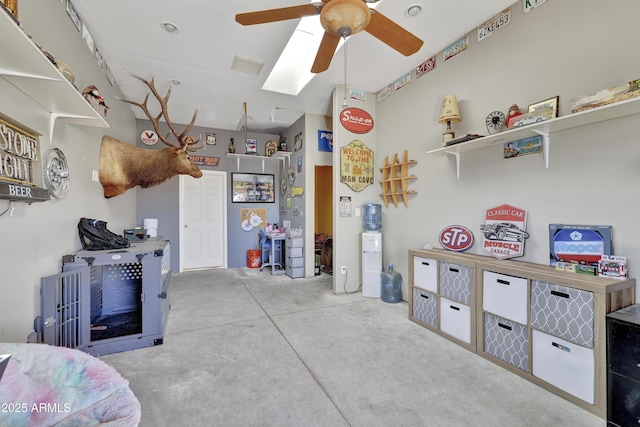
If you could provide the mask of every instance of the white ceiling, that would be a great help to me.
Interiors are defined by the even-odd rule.
[[[236,23],[234,14],[303,4],[304,0],[174,0],[72,0],[73,5],[91,33],[98,48],[109,66],[118,85],[127,99],[142,101],[148,90],[145,85],[125,73],[129,72],[147,78],[155,77],[156,87],[163,95],[173,79],[180,80],[184,85],[174,87],[169,103],[169,112],[173,124],[184,124],[190,122],[195,107],[200,107],[196,125],[209,128],[239,130],[243,124],[243,103],[247,103],[248,131],[279,134],[305,113],[330,115],[331,88],[344,84],[344,55],[342,48],[337,51],[329,69],[315,77],[299,95],[294,96],[265,91],[260,89],[299,21],[293,20],[244,27]],[[422,50],[409,57],[405,57],[364,31],[355,35],[347,41],[347,85],[353,88],[374,93],[391,83],[513,3],[512,0],[382,0],[376,6],[376,10],[425,41]],[[231,70],[231,66],[236,55],[264,62],[261,72],[256,76]],[[422,13],[412,19],[404,15],[405,10],[414,3],[422,6]],[[179,33],[172,35],[160,29],[163,21],[169,21],[179,26]],[[138,118],[147,118],[138,107],[131,107]]]

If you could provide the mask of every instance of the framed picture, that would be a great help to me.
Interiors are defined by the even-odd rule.
[[[242,173],[232,173],[232,203],[275,203],[274,180],[274,174]]]
[[[0,0],[0,1],[8,12],[17,20],[18,18],[18,0]]]
[[[247,138],[246,141],[246,154],[256,154],[257,152],[257,140],[255,139]]]
[[[553,113],[552,117],[558,117],[558,108],[559,96],[555,96],[555,97],[545,100],[529,105],[528,110],[529,113],[532,112],[545,109],[552,109]]]
[[[206,144],[209,145],[216,145],[216,134],[214,133],[206,133]]]

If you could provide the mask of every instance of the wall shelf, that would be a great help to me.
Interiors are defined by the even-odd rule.
[[[261,159],[262,163],[262,172],[266,171],[265,170],[265,160],[281,160],[284,166],[285,160],[289,160],[291,152],[282,152],[278,151],[272,157],[252,154],[232,153],[228,153],[225,155],[229,158],[236,158],[237,166],[236,165],[237,170],[240,170],[240,159],[244,158],[251,159]]]
[[[384,201],[386,207],[389,207],[389,197],[393,203],[397,208],[399,199],[403,201],[406,207],[408,207],[408,195],[418,193],[408,189],[409,180],[418,178],[413,175],[408,175],[408,166],[418,163],[414,160],[409,160],[407,150],[404,150],[403,161],[399,161],[397,152],[395,155],[391,164],[389,162],[388,156],[385,156],[384,165],[380,170],[382,173],[381,186],[382,184],[382,194],[380,194]]]
[[[85,99],[23,31],[7,13],[1,12],[0,17],[0,76],[42,107],[50,114],[49,141],[51,141],[56,120],[60,119],[67,123],[96,127],[108,128],[109,124],[105,120]]]
[[[455,156],[456,160],[457,179],[460,177],[460,161],[462,153],[484,149],[500,144],[500,145],[520,139],[537,135],[542,135],[543,151],[545,168],[548,169],[551,140],[550,136],[552,133],[622,117],[640,113],[640,97],[607,105],[589,110],[579,112],[540,122],[519,128],[510,129],[500,133],[449,146],[431,150],[427,152],[428,155],[435,154]]]

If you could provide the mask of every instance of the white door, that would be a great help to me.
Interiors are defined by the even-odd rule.
[[[180,214],[180,269],[190,269],[214,267],[226,267],[227,262],[226,251],[226,195],[226,172],[203,171],[203,176],[197,179],[190,176],[180,175],[180,201],[181,205]]]

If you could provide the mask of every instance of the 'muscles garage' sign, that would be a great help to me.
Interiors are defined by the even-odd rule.
[[[0,113],[0,199],[19,200],[28,202],[49,200],[50,196],[48,190],[38,187],[41,179],[41,172],[39,154],[39,145],[37,133]]]

